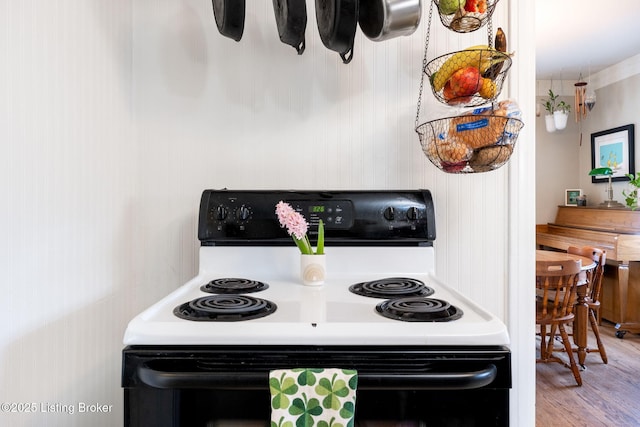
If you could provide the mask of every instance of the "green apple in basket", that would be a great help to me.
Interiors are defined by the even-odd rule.
[[[465,6],[466,0],[440,0],[439,4],[439,10],[441,14],[447,15],[454,14],[458,10]]]

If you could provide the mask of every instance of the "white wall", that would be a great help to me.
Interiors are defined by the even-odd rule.
[[[588,173],[592,169],[591,158],[591,134],[597,132],[633,123],[636,127],[636,143],[639,124],[637,114],[640,103],[638,96],[640,92],[640,55],[636,55],[591,76],[588,86],[596,92],[596,106],[580,123],[576,123],[573,110],[566,130],[547,133],[544,127],[544,108],[540,117],[536,117],[536,223],[542,224],[554,221],[558,205],[564,204],[564,189],[579,188],[587,195],[587,205],[597,205],[607,199],[607,183],[593,184]],[[561,98],[573,106],[573,81],[537,81],[537,103],[549,97],[546,94],[551,84],[555,93],[562,93]],[[613,182],[614,199],[624,204],[622,193],[628,186],[628,182]],[[635,154],[636,171],[640,171],[640,151],[636,147]],[[582,134],[582,142],[580,145],[580,134]]]
[[[531,197],[535,199],[536,213],[536,223],[543,223],[552,222],[557,212],[557,205],[564,205],[564,189],[570,189],[581,188],[578,173],[580,146],[580,129],[574,118],[573,103],[573,97],[563,96],[559,98],[573,106],[566,128],[550,133],[546,131],[545,122],[545,111],[542,107],[541,115],[535,119],[536,133],[536,194]],[[589,134],[583,131],[582,145],[589,144]],[[537,96],[537,103],[541,104],[549,96]],[[538,91],[540,93],[542,84],[539,84]],[[559,93],[559,91],[554,88],[554,93]],[[543,88],[548,91],[549,85]]]
[[[429,188],[434,192],[437,214],[436,268],[441,278],[508,322],[514,337],[514,416],[521,426],[532,425],[533,334],[527,334],[534,321],[528,293],[533,251],[532,217],[526,193],[533,193],[533,126],[525,125],[511,163],[496,172],[464,176],[443,174],[426,160],[413,129],[427,18],[413,36],[375,44],[357,33],[353,63],[343,66],[337,54],[324,48],[317,33],[313,3],[308,1],[307,49],[302,57],[278,40],[271,2],[248,2],[244,39],[237,44],[216,31],[210,2],[192,0],[78,1],[4,3],[0,11],[6,17],[8,41],[1,45],[7,123],[4,127],[2,197],[7,204],[1,226],[4,299],[0,340],[0,401],[78,405],[78,401],[114,405],[108,414],[0,414],[0,425],[113,426],[121,422],[120,356],[122,334],[129,318],[190,278],[197,271],[196,214],[201,191],[206,188]],[[493,21],[510,35],[511,49],[518,53],[504,97],[511,93],[523,107],[526,123],[533,123],[533,61],[522,53],[533,50],[531,6],[502,2]],[[446,31],[434,16],[429,58],[486,41],[486,32],[462,35]],[[438,108],[429,92],[425,93],[423,121],[432,118]]]
[[[637,74],[603,87],[597,91],[597,102],[591,117],[585,123],[585,134],[579,156],[579,179],[580,187],[588,194],[588,203],[596,205],[609,198],[606,192],[608,185],[604,183],[593,184],[591,178],[588,174],[592,167],[591,160],[591,141],[589,134],[630,124],[635,124],[635,171],[640,172],[640,147],[638,138],[640,134],[638,114],[640,107],[640,67]],[[614,199],[621,203],[625,203],[622,191],[628,189],[628,182],[613,182]]]
[[[36,411],[31,413],[0,412],[0,426],[112,426],[120,424],[122,411],[119,373],[122,332],[128,319],[146,302],[137,297],[136,270],[138,231],[136,200],[140,192],[132,107],[131,8],[129,0],[87,1],[13,1],[0,3],[0,14],[3,18],[3,35],[0,39],[1,122],[0,155],[0,198],[2,202],[0,225],[0,402],[37,405],[10,409]],[[106,415],[78,414],[79,403],[112,405]],[[76,412],[72,415],[64,410],[72,405]]]

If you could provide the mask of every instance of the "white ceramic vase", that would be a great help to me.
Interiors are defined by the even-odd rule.
[[[324,284],[326,273],[326,255],[309,255],[301,254],[300,265],[301,277],[304,284],[308,286],[318,286]]]

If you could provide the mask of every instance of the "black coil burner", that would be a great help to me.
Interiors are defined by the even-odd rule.
[[[276,311],[277,307],[273,302],[262,299],[244,295],[212,295],[195,299],[179,306],[174,309],[174,314],[179,317],[187,320],[200,321],[221,321],[226,322],[247,320],[260,318],[268,315]]]
[[[398,320],[416,322],[444,322],[459,319],[463,314],[462,310],[442,300],[430,298],[416,297],[407,297],[383,301],[376,306],[376,311],[387,318]]]
[[[206,284],[201,286],[201,290],[205,292],[217,294],[241,294],[258,292],[266,289],[270,286],[263,282],[241,278],[221,278],[219,279],[215,279]]]
[[[394,277],[358,283],[350,286],[349,290],[353,293],[364,296],[378,298],[392,298],[420,296],[425,297],[433,294],[434,290],[428,287],[421,281],[415,279],[399,277]]]

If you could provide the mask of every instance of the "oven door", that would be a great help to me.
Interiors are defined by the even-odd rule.
[[[130,427],[221,426],[268,426],[270,418],[269,370],[300,367],[338,367],[358,370],[355,426],[508,426],[509,390],[511,386],[510,351],[503,347],[315,347],[240,346],[236,347],[127,347],[123,352],[123,384],[125,399],[124,425]]]

